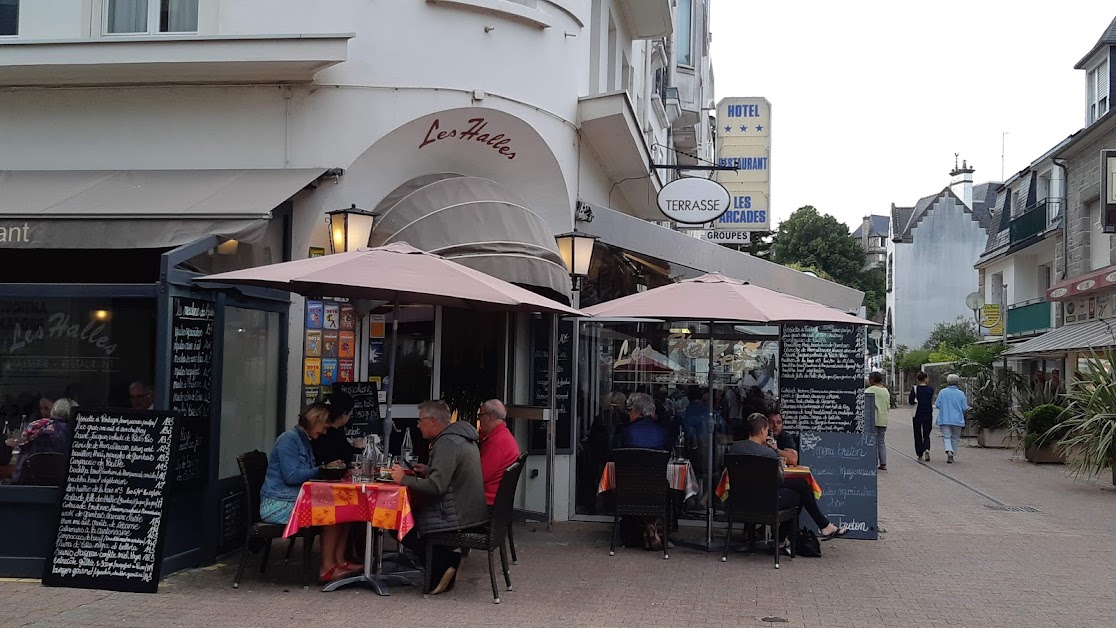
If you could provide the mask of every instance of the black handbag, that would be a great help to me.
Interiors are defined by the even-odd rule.
[[[804,557],[821,557],[821,547],[819,539],[813,531],[806,527],[802,527],[799,531],[796,541],[796,555]]]

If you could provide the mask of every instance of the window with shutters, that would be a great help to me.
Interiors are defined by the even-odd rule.
[[[1107,113],[1109,106],[1109,63],[1107,58],[1087,74],[1087,123],[1091,124]]]

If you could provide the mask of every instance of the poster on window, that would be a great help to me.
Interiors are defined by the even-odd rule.
[[[343,302],[340,306],[340,329],[351,331],[355,330],[356,316],[354,306]]]
[[[322,334],[323,339],[322,344],[322,358],[338,358],[339,342],[339,332],[335,331],[324,331]]]
[[[322,367],[322,360],[319,358],[304,358],[303,380],[304,386],[319,386],[321,383]]]
[[[318,401],[320,394],[320,387],[316,386],[306,386],[304,389],[304,394],[303,405],[308,406]]]
[[[305,343],[304,347],[305,353],[305,357],[320,357],[321,355],[322,332],[319,330],[306,330]]]
[[[323,325],[323,314],[324,316],[323,303],[320,301],[312,301],[307,301],[306,320],[306,327],[309,329],[321,329]]]
[[[338,358],[355,358],[355,332],[351,331],[340,331],[338,335]]]
[[[337,381],[342,382],[354,382],[354,360],[350,359],[338,359],[338,377]]]
[[[385,337],[385,327],[386,329],[385,318],[383,315],[373,315],[369,317],[369,338],[376,339],[381,339]]]
[[[324,305],[324,317],[323,328],[335,330],[339,329],[340,321],[339,304],[330,302],[326,302]]]
[[[334,358],[323,358],[321,361],[321,374],[320,381],[322,386],[331,386],[337,379],[338,361]]]

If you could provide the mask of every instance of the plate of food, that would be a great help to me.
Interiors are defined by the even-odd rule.
[[[321,479],[331,481],[335,481],[343,479],[348,469],[344,463],[340,462],[333,462],[319,467],[318,479]]]

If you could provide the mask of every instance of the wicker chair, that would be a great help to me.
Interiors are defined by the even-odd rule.
[[[423,589],[424,597],[429,595],[431,588],[431,574],[433,558],[433,550],[436,545],[464,549],[473,549],[487,552],[490,579],[493,593],[494,603],[500,604],[499,591],[494,568],[494,551],[499,550],[500,558],[507,591],[513,590],[504,542],[511,524],[514,497],[526,454],[505,470],[496,494],[491,518],[482,531],[459,531],[431,534],[427,536]]]
[[[734,521],[749,524],[773,526],[776,545],[779,537],[778,530],[781,524],[790,521],[797,522],[800,509],[798,505],[788,506],[781,503],[780,494],[779,459],[745,454],[726,454],[723,460],[729,476],[730,487],[724,508],[728,524],[722,561],[726,562]],[[780,567],[780,552],[776,546],[774,562],[776,570]],[[792,560],[795,550],[795,533],[790,535]]]
[[[260,515],[260,495],[268,465],[267,454],[256,450],[239,455],[237,460],[244,486],[245,500],[245,539],[240,561],[232,587],[238,588],[244,570],[254,541],[263,541],[263,554],[260,566],[260,574],[265,573],[273,540],[283,537],[286,525],[262,522]],[[312,566],[313,568],[312,553],[314,538],[319,532],[318,527],[307,527],[299,530],[290,540],[287,551],[288,559],[297,537],[303,540],[303,589],[308,589],[313,579]]]
[[[612,458],[615,468],[615,508],[613,534],[609,554],[614,555],[621,516],[650,517],[663,517],[664,524],[663,559],[669,559],[669,550],[664,535],[670,528],[671,505],[667,475],[667,467],[671,454],[667,451],[637,448],[621,448],[612,450]]]

